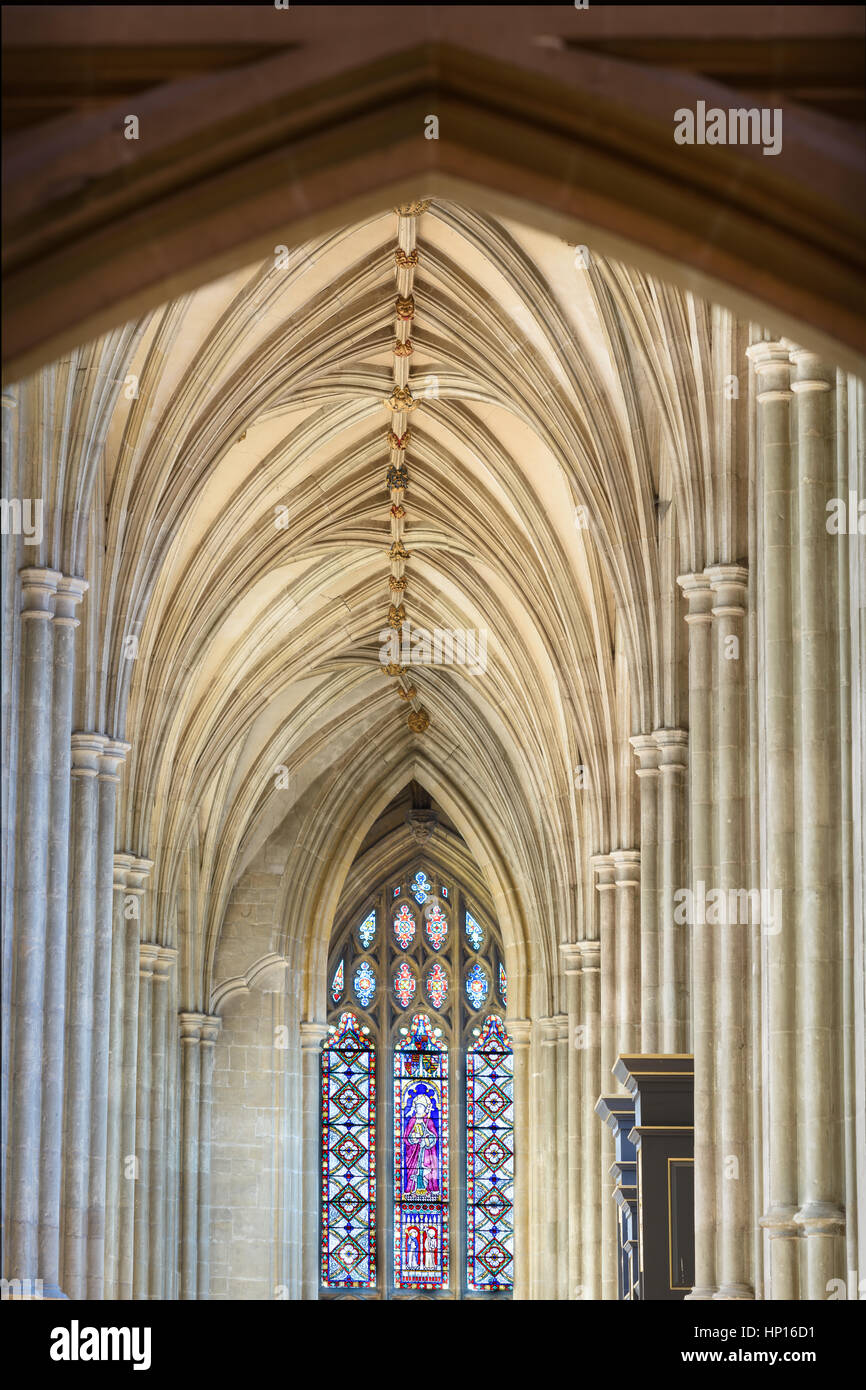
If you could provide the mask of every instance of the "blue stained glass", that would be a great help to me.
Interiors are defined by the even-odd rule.
[[[489,987],[487,976],[480,964],[475,963],[468,972],[466,979],[466,992],[471,1006],[475,1009],[481,1008],[487,996]]]
[[[478,1042],[468,1050],[467,1059],[467,1282],[470,1290],[491,1292],[510,1289],[513,1284],[513,1192],[514,1170],[513,1115],[513,1059],[508,1036],[501,1019],[492,1014],[486,1019]]]
[[[375,1052],[359,1028],[357,1017],[350,1012],[342,1014],[335,1036],[325,1045],[322,1055],[322,1209],[321,1278],[326,1287],[376,1287],[375,1252],[376,1201],[375,1170]]]
[[[449,1146],[448,1141],[448,1061],[446,1049],[435,1036],[428,1016],[419,1013],[413,1018],[408,1039],[394,1049],[394,1257],[395,1283],[398,1288],[431,1289],[448,1287],[449,1234],[448,1227]]]
[[[363,949],[367,950],[372,943],[376,932],[376,914],[374,909],[361,924],[358,929],[359,936]]]
[[[432,890],[432,885],[428,880],[425,873],[422,871],[415,874],[414,878],[410,886],[410,890],[418,903],[423,904],[426,900],[428,895]]]
[[[331,995],[334,1004],[338,1004],[342,995],[344,987],[344,961],[341,960],[332,980]]]
[[[357,997],[362,1006],[366,1008],[375,992],[376,984],[376,978],[368,962],[362,962],[354,977],[354,988]]]
[[[467,911],[465,915],[465,926],[466,934],[474,951],[479,951],[483,943],[483,930],[479,923],[473,918],[471,914]]]

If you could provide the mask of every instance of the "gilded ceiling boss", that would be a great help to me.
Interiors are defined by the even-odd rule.
[[[386,439],[391,455],[386,481],[390,495],[389,604],[387,619],[389,627],[396,628],[406,619],[405,603],[394,604],[395,597],[403,595],[407,589],[406,562],[411,556],[404,543],[406,512],[403,501],[409,482],[405,455],[412,433],[408,423],[409,416],[420,403],[413,398],[409,383],[409,359],[414,349],[409,333],[416,311],[414,292],[414,272],[421,257],[415,243],[417,217],[429,208],[429,201],[408,202],[394,209],[398,219],[397,231],[399,244],[394,253],[397,295],[394,310],[396,322],[393,347],[394,367],[394,384],[391,394],[382,403],[392,416]],[[392,662],[382,666],[384,673],[398,682],[397,688],[400,698],[409,703],[408,725],[413,732],[422,733],[429,727],[429,715],[420,705],[416,688],[409,683],[405,668],[398,663]]]

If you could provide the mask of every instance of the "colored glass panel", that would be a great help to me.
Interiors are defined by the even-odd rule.
[[[447,899],[448,895],[448,891],[447,887],[443,886],[441,888],[441,893],[442,897]]]
[[[440,963],[436,961],[427,976],[426,983],[427,994],[431,1004],[436,1011],[441,1011],[448,989],[448,976]]]
[[[400,946],[405,950],[409,948],[415,936],[416,928],[416,923],[411,911],[407,905],[403,904],[394,920],[394,932]]]
[[[481,1008],[484,1003],[488,993],[489,985],[487,976],[480,964],[475,963],[467,973],[465,989],[471,1006],[475,1009]]]
[[[447,919],[440,905],[436,903],[428,910],[425,920],[425,932],[432,947],[437,950],[441,947],[447,935],[448,925]]]
[[[483,943],[483,930],[480,924],[473,918],[471,914],[467,911],[465,915],[465,928],[467,937],[474,951],[480,951]]]
[[[367,950],[371,945],[375,937],[376,929],[376,914],[374,909],[369,915],[360,925],[358,929],[358,933],[363,949]]]
[[[507,975],[503,964],[500,960],[498,973],[499,983],[499,991],[503,1007],[507,1007]]]
[[[447,1050],[434,1035],[429,1017],[419,1013],[413,1018],[408,1038],[394,1049],[394,1266],[396,1287],[415,1289],[447,1288],[448,1282],[449,1237],[448,1226],[448,1073]]]
[[[343,992],[345,975],[344,968],[344,961],[341,960],[333,977],[331,989],[331,995],[334,1005],[339,1003]]]
[[[403,961],[398,968],[394,983],[395,992],[402,1007],[406,1008],[411,1003],[416,991],[417,983],[415,977],[407,963]]]
[[[335,1036],[325,1045],[322,1055],[322,1214],[321,1277],[326,1287],[376,1287],[375,1254],[376,1197],[375,1184],[375,1052],[350,1011],[342,1014]]]
[[[418,903],[423,904],[426,900],[428,895],[432,890],[432,885],[428,880],[424,872],[416,873],[410,886],[410,890]]]
[[[362,1006],[366,1009],[376,989],[376,979],[372,969],[367,962],[362,962],[354,977],[354,989],[357,997]]]
[[[514,1186],[513,1098],[513,1057],[503,1021],[492,1014],[486,1019],[479,1039],[467,1052],[467,1284],[471,1291],[493,1292],[510,1289],[513,1284],[513,1208]]]
[[[398,886],[394,887],[392,895],[395,898],[400,897],[401,887],[399,884]]]

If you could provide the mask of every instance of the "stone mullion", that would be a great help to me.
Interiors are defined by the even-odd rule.
[[[96,897],[100,759],[109,740],[99,733],[74,733],[72,737],[72,801],[71,812],[69,965],[67,983],[67,1060],[65,1084],[65,1101],[63,1282],[65,1290],[73,1300],[87,1297],[87,1249],[89,1228],[93,1058],[94,1048],[94,986],[96,966]]]
[[[582,1122],[581,1053],[577,1045],[579,1038],[581,995],[581,956],[579,943],[567,943],[560,946],[566,983],[567,1025],[566,1083],[567,1091],[567,1123],[568,1259],[567,1269],[568,1287],[565,1297],[571,1299],[577,1296],[575,1291],[584,1284],[583,1266],[584,1252],[581,1212],[581,1172],[585,1141]]]
[[[63,1137],[70,824],[71,786],[71,744],[75,665],[75,633],[80,623],[74,612],[89,585],[82,579],[62,577],[58,582],[53,623],[52,726],[52,768],[42,1050],[42,1119],[39,1174],[39,1268],[45,1297],[59,1295],[61,1214],[63,1181]]]
[[[794,880],[794,744],[795,710],[793,673],[792,554],[793,507],[790,364],[789,351],[782,343],[760,342],[747,348],[757,380],[758,448],[762,485],[762,616],[759,659],[764,678],[765,804],[767,889],[782,893],[783,918],[778,930],[762,934],[767,997],[768,1089],[768,1206],[760,1220],[770,1239],[770,1298],[786,1300],[798,1297],[798,1229],[794,1221],[798,1206],[795,1065],[796,940],[791,929]]]
[[[532,1198],[530,1130],[531,1126],[530,1098],[531,1094],[530,1074],[531,1060],[531,1024],[528,1019],[510,1020],[507,1026],[512,1045],[513,1060],[514,1132],[514,1278],[513,1298],[524,1301],[532,1296],[531,1208]]]
[[[715,1249],[716,1230],[715,1161],[715,1018],[714,1001],[715,955],[713,935],[697,922],[696,904],[707,884],[712,885],[714,870],[712,760],[712,589],[704,573],[680,576],[678,582],[689,602],[686,618],[689,634],[689,733],[688,820],[691,845],[690,890],[692,909],[688,916],[692,932],[692,988],[691,993],[694,1084],[695,1283],[688,1299],[700,1300],[712,1299],[717,1289]]]
[[[104,1295],[107,1174],[108,1101],[111,1010],[112,953],[114,918],[114,848],[116,801],[119,770],[130,747],[125,743],[107,741],[100,756],[97,780],[97,834],[94,868],[94,896],[93,1011],[90,1096],[90,1152],[88,1173],[87,1298],[100,1300]]]
[[[53,661],[52,604],[61,576],[57,571],[32,567],[21,570],[20,714],[13,942],[11,1064],[9,1086],[9,1176],[6,1223],[7,1278],[38,1279],[39,1237],[39,1162],[42,1120],[43,1013],[44,998],[52,754],[52,667]]]
[[[606,1094],[622,1089],[620,1083],[614,1080],[612,1073],[617,1054],[617,947],[615,902],[614,861],[612,856],[597,855],[590,861],[599,878],[596,887],[600,895],[599,914],[600,979],[600,1063],[599,1094]],[[606,1125],[598,1124],[594,1146],[599,1174],[600,1243],[600,1291],[602,1299],[617,1300],[617,1241],[615,1211],[609,1188],[609,1171],[615,1157],[613,1135]],[[595,1097],[586,1098],[594,1114]]]
[[[599,941],[585,940],[580,943],[581,963],[582,1010],[581,1085],[584,1145],[581,1150],[582,1178],[582,1236],[584,1247],[582,1298],[595,1300],[601,1297],[602,1284],[601,1261],[601,1167],[597,1129],[602,1128],[602,1144],[607,1143],[603,1135],[611,1133],[606,1126],[599,1126],[594,1110],[595,1103],[602,1090],[600,1075],[600,1021],[601,957]]]
[[[115,1192],[117,1204],[117,1251],[116,1297],[125,1301],[134,1297],[135,1223],[141,1167],[137,1149],[138,1047],[140,1028],[141,921],[146,880],[153,866],[152,860],[123,855],[122,860],[125,873],[122,928],[124,939],[122,1026],[120,1072],[118,1087],[119,1123],[119,1148],[116,1160],[116,1187],[109,1191],[109,1202]]]
[[[686,930],[675,921],[675,894],[685,887],[685,823],[684,780],[687,767],[687,734],[681,730],[659,729],[653,734],[659,751],[659,799],[660,805],[658,914],[661,1019],[659,1051],[668,1054],[681,1054],[686,1051],[687,1013],[690,994],[686,961]]]
[[[210,1269],[209,1260],[210,1238],[210,1168],[213,1077],[216,1041],[221,1027],[220,1016],[206,1016],[202,1026],[199,1089],[199,1116],[198,1123],[199,1145],[197,1222],[198,1226],[197,1251],[197,1299],[208,1300],[210,1296]]]
[[[303,1156],[302,1171],[305,1177],[303,1195],[302,1228],[302,1299],[317,1300],[319,1295],[320,1275],[319,1207],[320,1187],[321,1073],[321,1048],[327,1033],[327,1024],[304,1020],[300,1025],[302,1076],[302,1114]]]
[[[639,780],[640,824],[640,989],[641,993],[640,1022],[640,1050],[646,1054],[660,1051],[663,1012],[660,985],[660,940],[657,881],[658,864],[659,792],[658,749],[653,735],[636,735],[629,740],[639,760],[636,774]]]
[[[832,372],[811,352],[797,349],[790,354],[798,372],[791,385],[796,397],[798,482],[798,530],[800,762],[800,804],[803,809],[797,856],[797,954],[800,973],[797,1057],[799,1061],[798,1114],[802,1134],[800,1208],[794,1219],[806,1238],[807,1298],[823,1300],[832,1279],[846,1276],[841,1237],[844,1230],[839,1130],[842,1107],[838,1068],[833,1059],[835,1029],[839,1013],[840,950],[837,847],[841,838],[836,797],[831,804],[830,790],[838,759],[837,724],[828,715],[838,706],[834,677],[834,623],[828,549],[844,543],[841,537],[829,537],[826,527],[826,504],[836,480],[831,453],[829,408]]]
[[[754,1296],[750,1277],[748,1239],[751,1222],[749,1194],[749,1136],[746,996],[748,923],[732,920],[731,903],[740,901],[746,860],[744,779],[745,747],[744,686],[744,624],[748,571],[736,565],[718,565],[705,570],[714,594],[716,694],[717,841],[718,885],[726,894],[726,909],[718,931],[717,1087],[719,1092],[717,1113],[716,1202],[720,1220],[717,1241],[719,1299],[749,1299]]]

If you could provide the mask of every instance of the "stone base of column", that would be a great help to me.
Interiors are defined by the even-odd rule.
[[[713,1296],[714,1300],[723,1301],[753,1301],[755,1297],[754,1290],[749,1286],[742,1284],[731,1284],[722,1286]]]
[[[714,1299],[716,1295],[716,1290],[712,1288],[696,1287],[691,1290],[685,1297],[683,1301],[709,1301]]]

